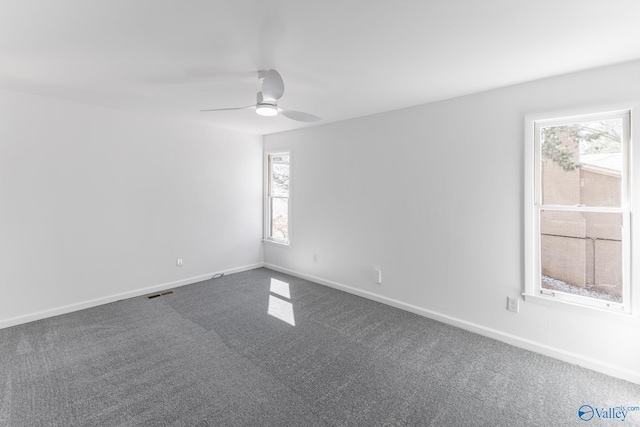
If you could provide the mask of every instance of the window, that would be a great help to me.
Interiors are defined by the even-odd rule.
[[[631,283],[630,180],[630,111],[536,120],[527,119],[527,151],[525,208],[526,218],[526,248],[525,295],[550,300],[623,312],[630,312]]]
[[[266,158],[266,189],[265,212],[265,220],[266,240],[280,244],[289,245],[290,225],[290,152],[267,153]]]

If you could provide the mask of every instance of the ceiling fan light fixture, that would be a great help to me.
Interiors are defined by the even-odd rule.
[[[276,106],[271,104],[258,104],[256,108],[256,112],[258,115],[265,116],[274,116],[278,114],[278,110]]]

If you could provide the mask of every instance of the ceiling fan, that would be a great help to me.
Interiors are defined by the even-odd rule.
[[[313,122],[321,120],[321,118],[308,113],[292,110],[285,109],[278,107],[277,102],[282,96],[284,92],[284,85],[281,75],[274,69],[258,71],[258,77],[262,84],[261,89],[257,94],[257,104],[244,107],[227,108],[199,110],[203,112],[254,109],[258,115],[267,116],[273,116],[280,114],[290,119],[305,122]]]

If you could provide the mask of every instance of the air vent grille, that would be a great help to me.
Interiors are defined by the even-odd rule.
[[[174,293],[173,291],[166,291],[164,292],[152,295],[147,296],[148,299],[154,299],[163,296],[170,295]]]

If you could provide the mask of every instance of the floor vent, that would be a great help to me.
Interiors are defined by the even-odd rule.
[[[148,299],[152,299],[157,298],[163,296],[170,295],[174,293],[173,291],[168,291],[148,296],[147,297]]]

